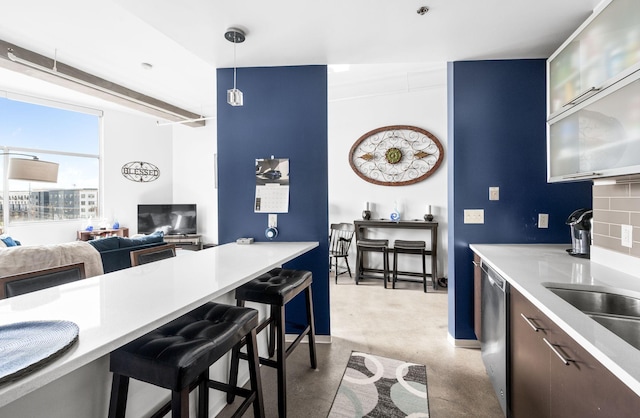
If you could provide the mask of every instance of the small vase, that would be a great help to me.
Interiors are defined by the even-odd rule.
[[[371,212],[368,210],[364,210],[362,213],[362,218],[365,220],[370,220],[371,216]]]

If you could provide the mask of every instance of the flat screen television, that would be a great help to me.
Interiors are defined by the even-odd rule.
[[[138,233],[143,234],[149,234],[158,231],[163,231],[165,235],[174,235],[197,234],[197,216],[196,204],[140,204],[138,207]]]

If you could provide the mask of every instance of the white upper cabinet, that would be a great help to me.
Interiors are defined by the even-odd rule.
[[[591,17],[547,60],[548,82],[548,130],[547,141],[548,163],[548,181],[554,182],[633,174],[640,173],[640,70],[640,0],[612,0]]]
[[[590,17],[548,60],[549,86],[549,118],[551,119],[593,95],[640,68],[640,0],[612,0],[600,12]]]

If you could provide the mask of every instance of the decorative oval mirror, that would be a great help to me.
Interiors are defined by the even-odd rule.
[[[441,164],[444,152],[442,146],[436,137],[426,130],[411,126],[398,125],[378,128],[367,133],[360,137],[351,148],[349,156],[351,167],[357,175],[366,181],[375,184],[389,186],[397,186],[413,184],[423,180],[430,176]]]

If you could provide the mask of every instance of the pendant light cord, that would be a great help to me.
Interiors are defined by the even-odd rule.
[[[237,42],[236,35],[234,35],[234,91],[236,88],[236,69],[237,71],[236,62],[236,46]]]

